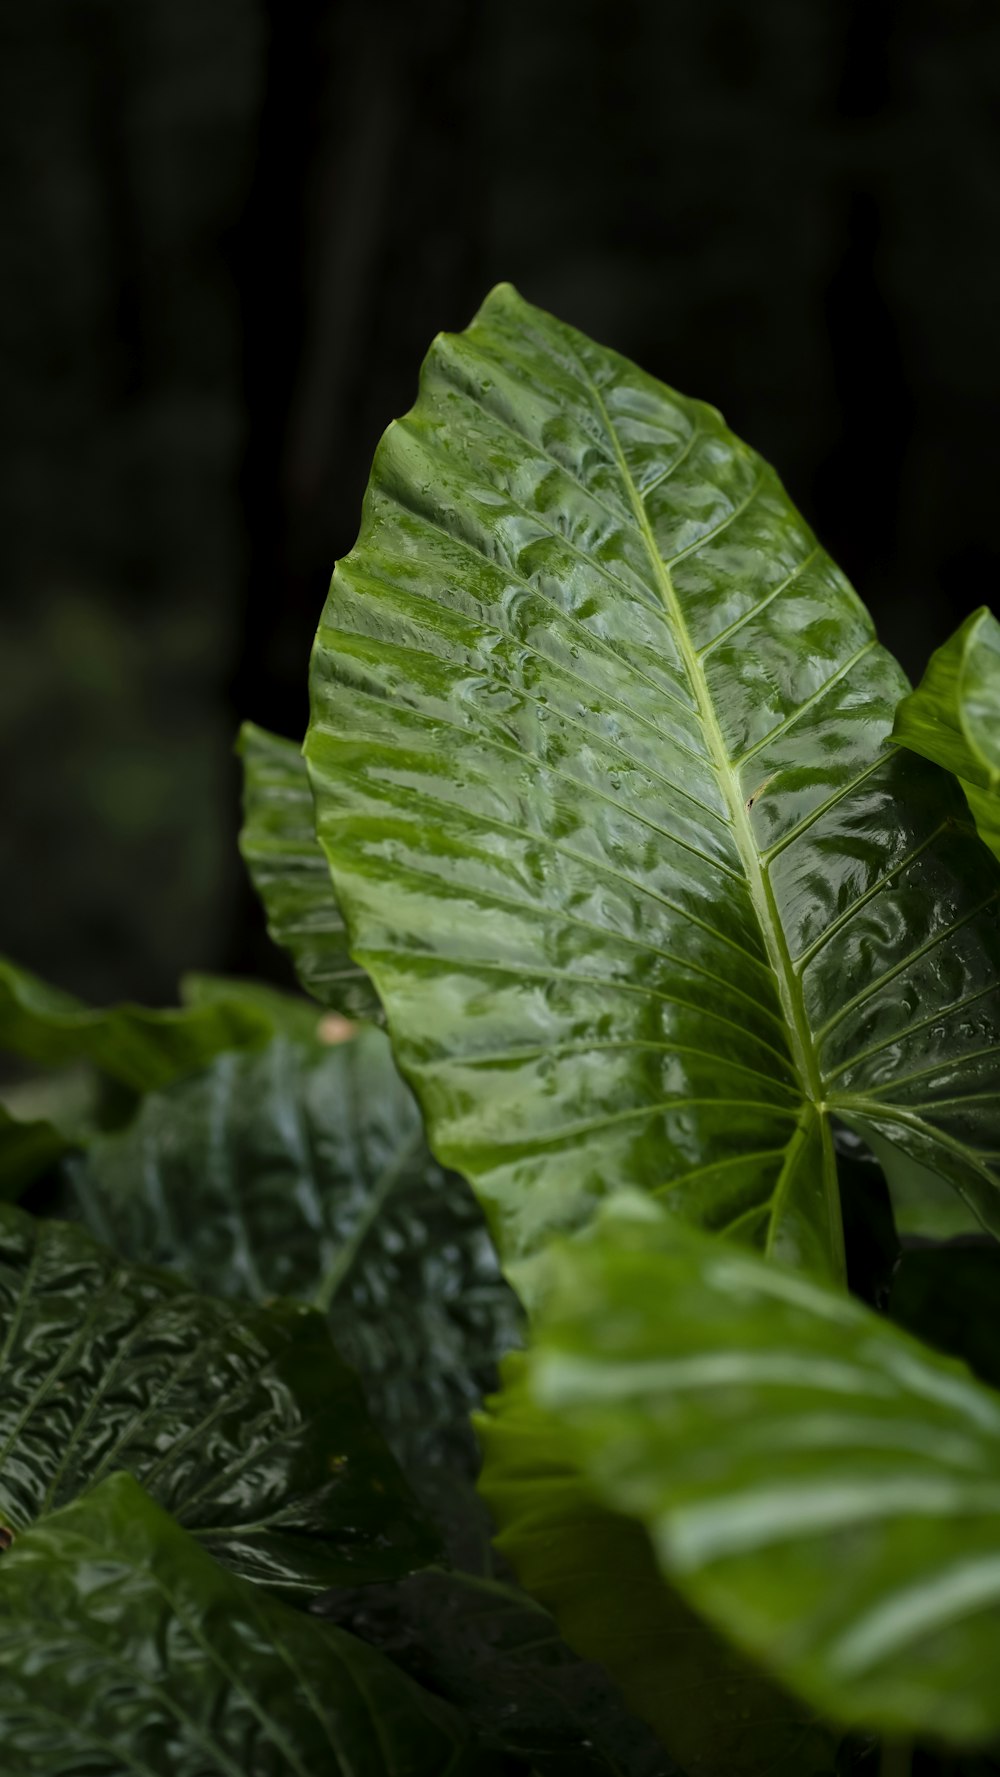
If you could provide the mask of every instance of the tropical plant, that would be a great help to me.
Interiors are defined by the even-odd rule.
[[[223,978],[188,978],[178,1011],[89,1010],[16,968],[0,966],[0,1043],[21,1059],[0,1122],[0,1769],[20,1773],[455,1777],[832,1777],[1000,1771],[1000,1331],[1000,630],[987,611],[966,620],[912,693],[854,593],[765,465],[720,418],[499,287],[465,334],[433,343],[414,408],[378,446],[356,548],[337,566],[313,655],[306,746],[245,727],[243,857],[303,994]]]

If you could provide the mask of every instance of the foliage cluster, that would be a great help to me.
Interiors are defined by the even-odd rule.
[[[415,406],[378,447],[356,547],[337,568],[314,648],[306,747],[246,726],[243,858],[304,993],[191,976],[176,1011],[94,1010],[0,963],[0,1044],[24,1067],[0,1107],[0,1766],[18,1776],[305,1777],[799,1777],[1000,1771],[1000,1329],[1000,625],[982,609],[935,655],[915,693],[770,468],[707,406],[685,399],[500,287],[464,335],[434,341]]]

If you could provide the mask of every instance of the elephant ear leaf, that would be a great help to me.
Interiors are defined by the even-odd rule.
[[[328,864],[316,836],[313,799],[304,758],[298,745],[247,722],[240,731],[239,747],[244,773],[241,852],[267,917],[269,932],[274,942],[290,954],[303,989],[331,1010],[367,1020],[381,1018],[381,1009],[365,971],[351,959],[344,923],[333,889]]]
[[[296,1611],[219,1566],[129,1475],[119,1473],[19,1538],[0,1563],[0,1730],[6,1767],[24,1777],[64,1777],[65,1773],[171,1772],[171,1777],[230,1777],[244,1772],[324,1777],[490,1777],[495,1765],[473,1747],[463,1723],[447,1706],[423,1692],[375,1650],[305,1612]]]
[[[518,1568],[541,1559],[527,1456],[557,1445],[564,1463],[576,1463],[594,1505],[634,1521],[647,1535],[665,1581],[734,1646],[827,1719],[851,1727],[963,1745],[987,1744],[1000,1734],[995,1656],[1000,1620],[1000,1396],[973,1379],[964,1365],[939,1355],[843,1293],[670,1221],[611,1217],[587,1239],[551,1248],[546,1293],[530,1350],[517,1359],[485,1434],[484,1490],[506,1532],[502,1543]]]
[[[972,614],[946,643],[933,654],[918,689],[902,700],[896,715],[893,738],[905,746],[947,768],[960,779],[980,834],[992,851],[1000,858],[1000,623],[985,606]]]
[[[500,286],[464,334],[434,341],[412,412],[389,428],[375,455],[358,543],[336,570],[313,653],[308,759],[319,829],[352,945],[383,1001],[401,1065],[421,1098],[438,1158],[469,1176],[487,1206],[503,1257],[527,1289],[529,1262],[555,1231],[586,1225],[600,1196],[638,1186],[679,1217],[836,1277],[843,1274],[843,1241],[830,1115],[939,1173],[999,1229],[1000,869],[978,841],[957,785],[929,762],[886,744],[905,681],[857,597],[792,505],[774,472],[705,405],[686,399]]]

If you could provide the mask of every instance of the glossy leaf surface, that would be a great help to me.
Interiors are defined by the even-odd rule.
[[[845,1724],[975,1745],[1000,1734],[994,1654],[1000,1627],[1000,1396],[849,1297],[668,1222],[610,1220],[592,1241],[555,1251],[542,1324],[510,1405],[502,1396],[487,1442],[487,1495],[497,1504],[490,1466],[505,1464],[505,1417],[513,1411],[514,1440],[528,1437],[533,1414],[542,1426],[542,1448],[558,1433],[597,1500],[644,1525],[665,1575],[712,1624],[824,1714]]]
[[[509,1264],[539,1252],[554,1231],[586,1224],[601,1196],[637,1186],[678,1216],[839,1277],[843,1258],[830,1111],[944,1174],[997,1227],[1000,1127],[996,1048],[1000,1041],[1000,872],[973,832],[964,801],[945,773],[886,742],[905,681],[854,593],[792,506],[774,472],[705,405],[687,400],[500,286],[464,335],[438,337],[424,365],[417,406],[386,433],[375,456],[358,544],[336,571],[312,659],[312,721],[306,745],[322,840],[353,943],[385,1006],[399,1057],[425,1108],[436,1153],[475,1182]]]
[[[86,1060],[111,1078],[138,1092],[158,1086],[200,1067],[218,1053],[228,1049],[260,1046],[273,1034],[270,1022],[258,1008],[242,1003],[223,1002],[163,1011],[128,1005],[94,1010],[0,957],[0,1048],[45,1065],[58,1067]]]
[[[536,1777],[679,1777],[678,1769],[645,1725],[627,1712],[615,1688],[601,1668],[572,1655],[547,1611],[514,1586],[458,1573],[428,1571],[391,1585],[366,1586],[323,1599],[322,1613],[392,1657],[409,1675],[455,1706],[473,1725],[481,1743],[524,1760]]]
[[[300,747],[247,722],[241,730],[239,748],[244,767],[243,824],[239,847],[264,907],[272,940],[290,953],[303,988],[326,1006],[366,1020],[381,1018],[381,1008],[364,970],[351,959],[343,920],[335,896],[327,862],[316,836],[313,797]]]
[[[903,700],[897,712],[893,733],[895,740],[950,770],[961,780],[981,837],[1000,858],[1000,624],[985,606],[972,614],[932,657],[919,688]]]
[[[421,1692],[377,1652],[306,1613],[295,1611],[223,1569],[126,1475],[117,1475],[21,1537],[0,1564],[0,1739],[5,1769],[22,1777],[217,1777],[463,1777],[490,1771],[490,1763],[469,1747],[465,1729],[443,1704]]]
[[[362,1376],[373,1412],[404,1462],[458,1458],[469,1450],[467,1415],[494,1381],[493,1363],[518,1337],[518,1306],[503,1280],[478,1205],[464,1182],[440,1168],[428,1152],[416,1103],[395,1069],[387,1036],[370,1026],[344,1045],[311,1051],[279,1039],[259,1055],[224,1055],[202,1074],[146,1099],[129,1129],[96,1142],[76,1176],[77,1198],[91,1230],[129,1256],[179,1270],[204,1290],[264,1301],[276,1294],[312,1302],[326,1312],[338,1351]]]
[[[296,1593],[407,1572],[433,1553],[397,1467],[368,1420],[356,1379],[338,1360],[321,1317],[293,1304],[238,1308],[194,1293],[166,1274],[122,1262],[82,1230],[57,1222],[38,1222],[7,1206],[0,1210],[0,1516],[18,1536],[32,1521],[78,1496],[114,1469],[129,1470],[174,1515],[231,1566],[250,1578]]]

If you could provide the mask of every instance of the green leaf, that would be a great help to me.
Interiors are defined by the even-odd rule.
[[[481,1744],[527,1761],[536,1777],[674,1777],[679,1770],[643,1723],[627,1713],[614,1686],[600,1667],[576,1658],[562,1640],[549,1613],[514,1586],[458,1573],[428,1571],[391,1585],[366,1586],[323,1598],[321,1613],[390,1655],[409,1675],[455,1706],[474,1727]]]
[[[91,1230],[128,1256],[180,1270],[200,1289],[264,1301],[276,1294],[311,1302],[326,1312],[339,1353],[361,1373],[372,1412],[405,1466],[470,1467],[474,1453],[467,1416],[495,1380],[494,1361],[519,1338],[519,1307],[502,1277],[477,1203],[463,1181],[439,1167],[427,1149],[417,1105],[395,1069],[387,1036],[370,1026],[339,1047],[311,1051],[279,1039],[259,1055],[224,1055],[206,1072],[146,1098],[132,1126],[96,1142],[74,1176],[78,1202]]]
[[[180,995],[184,1005],[193,1009],[213,1006],[238,1007],[264,1019],[271,1034],[284,1036],[306,1044],[323,1043],[328,1040],[324,1035],[325,1015],[312,999],[284,992],[267,984],[250,979],[201,973],[190,973],[181,978]],[[343,1026],[345,1034],[353,1028],[345,1019]]]
[[[219,1002],[186,1008],[158,1011],[130,1005],[95,1011],[0,957],[0,1048],[48,1066],[62,1066],[86,1060],[112,1079],[139,1093],[199,1068],[218,1053],[227,1049],[260,1046],[272,1035],[271,1023],[261,1010],[246,1003]]]
[[[527,1397],[520,1360],[512,1357],[504,1367],[505,1389],[479,1427],[486,1458],[480,1486],[499,1528],[496,1548],[512,1565],[522,1586],[551,1612],[567,1642],[583,1659],[601,1663],[620,1687],[628,1706],[652,1727],[665,1749],[682,1767],[703,1777],[832,1777],[840,1735],[816,1718],[813,1708],[787,1695],[700,1619],[675,1589],[664,1583],[644,1529],[637,1523],[604,1507],[587,1487],[561,1425],[540,1415]]]
[[[195,1294],[167,1274],[122,1262],[78,1227],[33,1219],[8,1206],[0,1207],[0,1516],[15,1534],[119,1468],[131,1471],[165,1508],[240,1574],[298,1595],[354,1580],[384,1578],[407,1572],[434,1553],[395,1463],[370,1425],[355,1377],[337,1358],[321,1317],[293,1303],[243,1308]]]
[[[721,1633],[824,1715],[848,1725],[970,1746],[1000,1734],[1000,1706],[994,1659],[1000,1618],[1000,1399],[955,1362],[940,1356],[845,1295],[666,1220],[609,1221],[590,1241],[555,1249],[536,1345],[522,1362],[487,1431],[485,1492],[502,1518],[514,1520],[516,1495],[501,1488],[514,1454],[522,1474],[535,1420],[543,1454],[558,1437],[566,1461],[577,1462],[596,1501],[644,1526],[666,1579]],[[530,1488],[517,1535],[530,1528]]]
[[[933,654],[919,688],[901,701],[896,716],[892,737],[905,746],[947,768],[960,779],[981,836],[994,853],[1000,858],[1000,624],[985,606],[969,616],[950,639]]]
[[[464,335],[438,336],[424,365],[417,406],[389,429],[376,453],[357,546],[337,568],[314,648],[308,757],[321,838],[357,959],[374,979],[403,1069],[422,1100],[436,1154],[473,1181],[522,1288],[526,1261],[557,1231],[587,1224],[600,1197],[637,1186],[678,1216],[839,1277],[844,1263],[830,1114],[901,1149],[951,1181],[989,1225],[999,1229],[1000,870],[972,832],[964,802],[948,775],[886,742],[905,681],[855,594],[792,506],[773,471],[706,406],[686,399],[500,286]]]
[[[44,1119],[23,1119],[15,1116],[0,1103],[0,1201],[15,1201],[27,1185],[46,1172],[62,1157],[72,1149],[74,1143],[53,1124]]]
[[[493,1764],[471,1747],[464,1727],[445,1705],[422,1693],[376,1651],[309,1615],[295,1611],[221,1568],[126,1475],[116,1475],[21,1538],[0,1564],[0,1732],[6,1769],[23,1777],[122,1777],[333,1777],[485,1777]]]
[[[949,1241],[958,1237],[982,1234],[979,1218],[939,1175],[909,1158],[901,1166],[894,1150],[876,1136],[872,1144],[883,1164],[891,1189],[891,1198],[895,1224],[901,1236],[938,1241]]]
[[[364,970],[351,959],[344,923],[334,893],[327,862],[316,836],[313,797],[300,747],[247,722],[240,731],[239,747],[244,769],[244,820],[239,847],[266,913],[271,939],[291,955],[299,979],[305,990],[329,1008],[363,1019],[381,1019],[381,1007]]]

